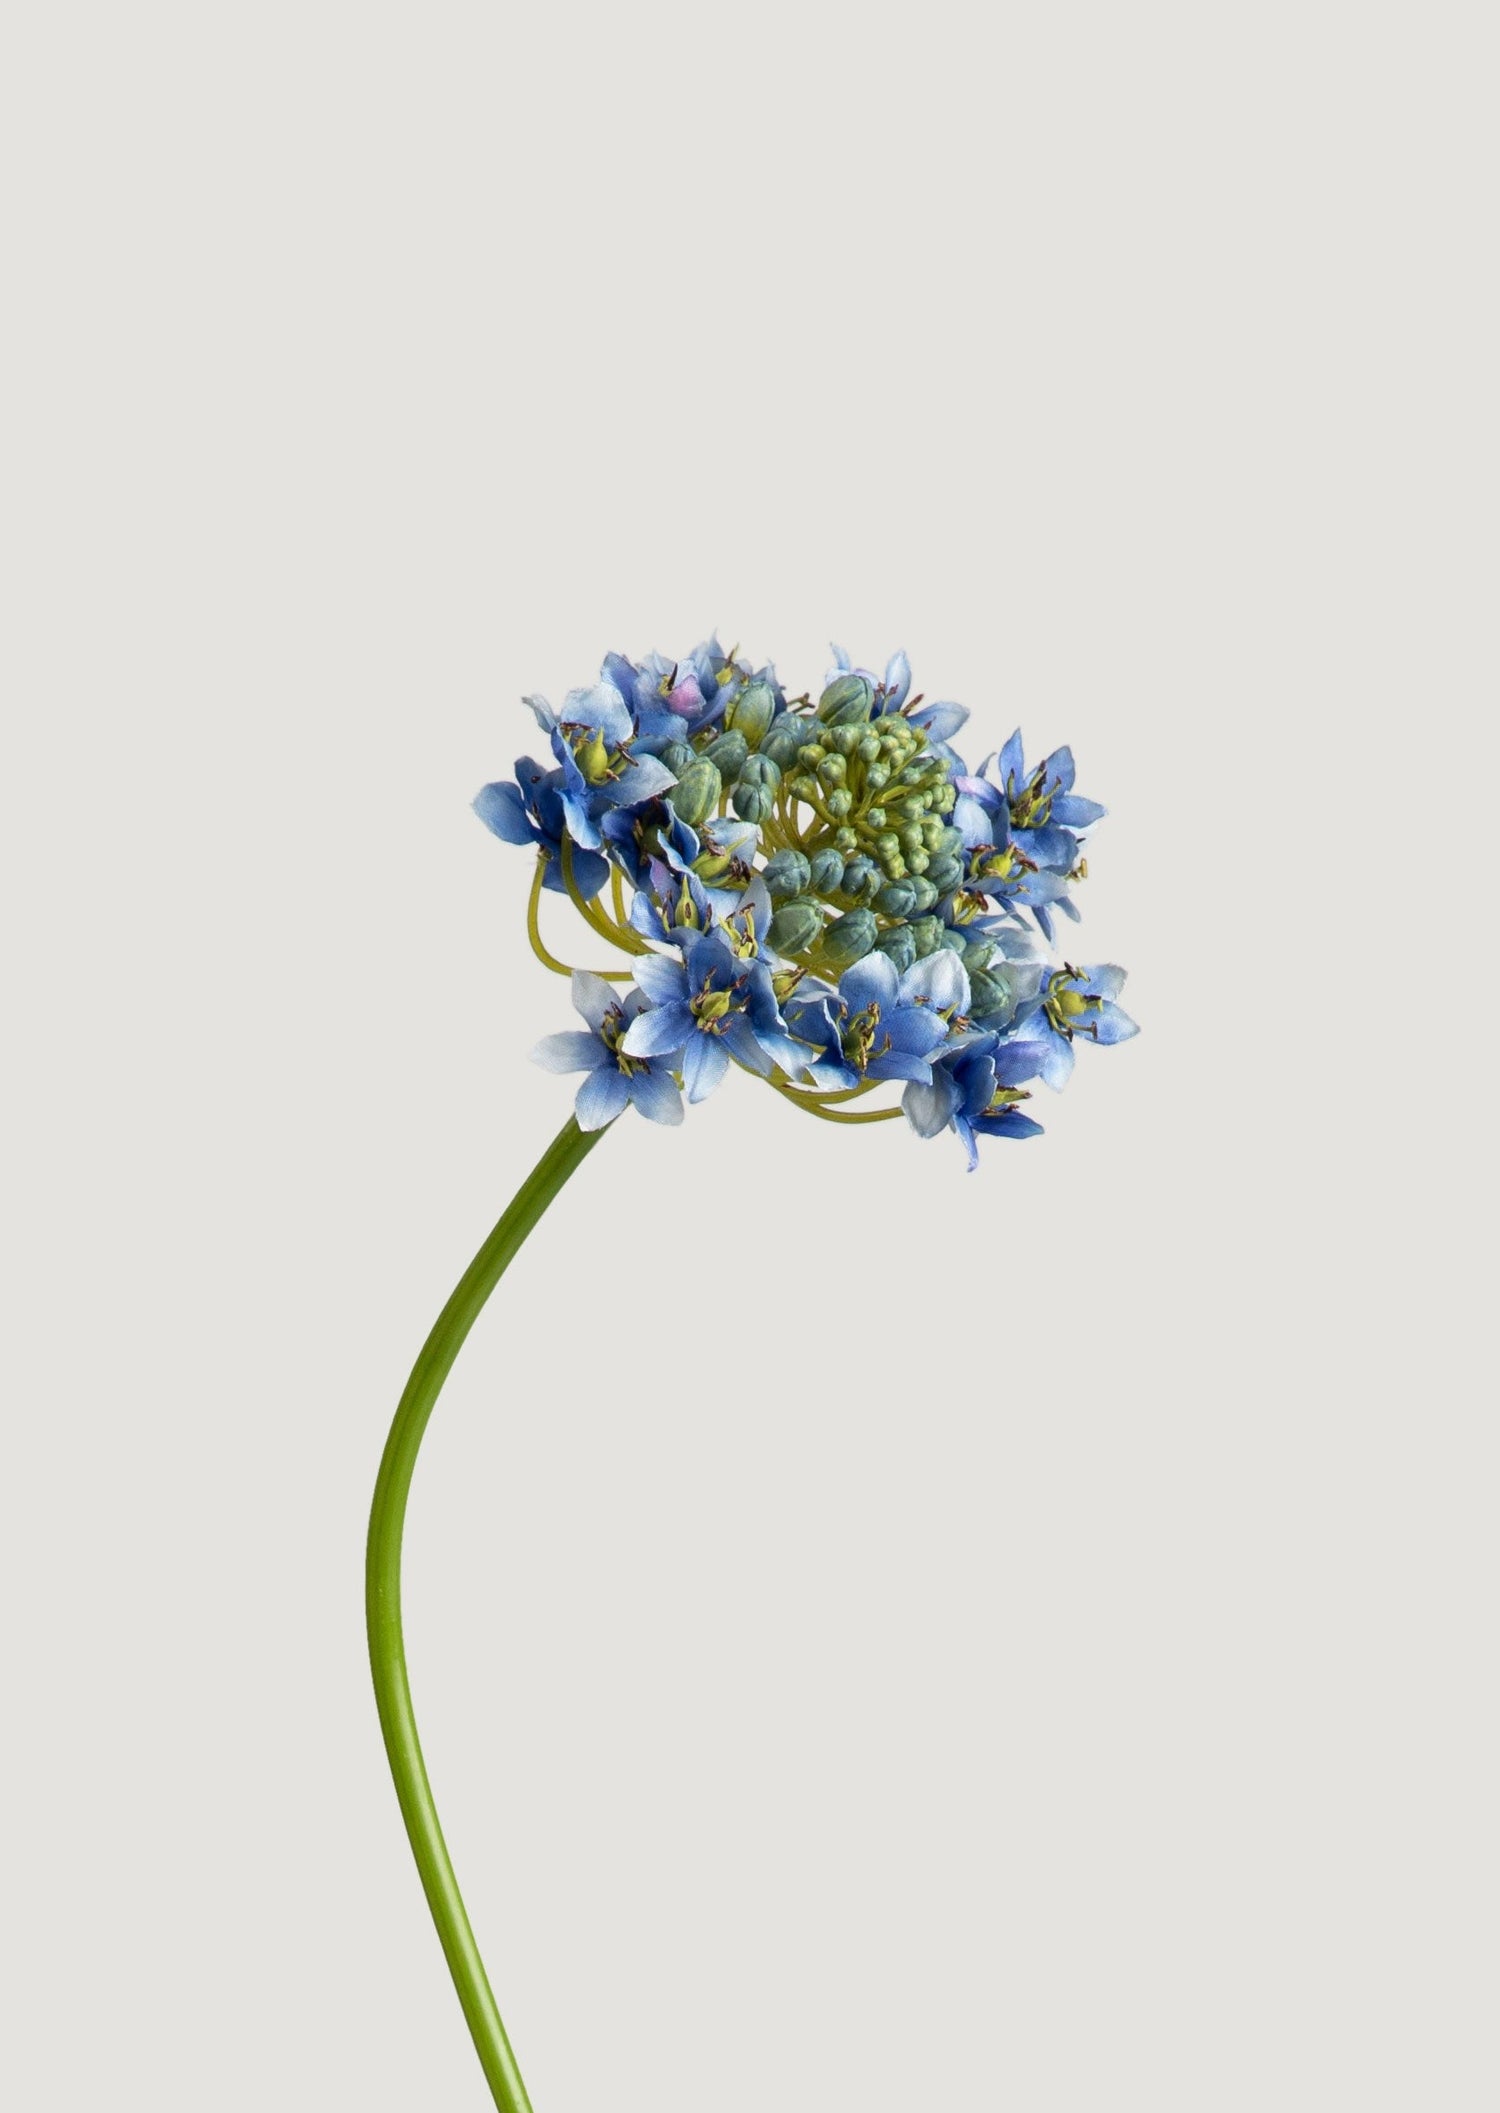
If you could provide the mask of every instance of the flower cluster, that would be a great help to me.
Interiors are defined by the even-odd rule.
[[[1041,1127],[1020,1110],[1033,1081],[1064,1085],[1079,1041],[1112,1044],[1137,1032],[1117,1003],[1123,969],[1052,962],[1037,947],[1055,942],[1055,916],[1078,917],[1073,891],[1087,875],[1084,835],[1106,810],[1074,792],[1074,759],[1066,747],[1028,768],[1019,732],[972,773],[950,744],[969,717],[963,706],[913,697],[906,654],[895,654],[879,677],[838,650],[821,696],[788,698],[772,666],[756,669],[712,638],[683,659],[606,657],[597,684],[569,692],[560,710],[529,696],[551,760],[520,759],[513,779],[485,786],[474,809],[499,838],[537,851],[528,927],[539,958],[573,979],[573,999],[587,1030],[548,1036],[534,1053],[551,1070],[584,1072],[575,1109],[584,1129],[603,1127],[631,1104],[654,1121],[675,1122],[738,1064],[814,1115],[851,1124],[904,1115],[920,1137],[952,1129],[975,1165],[978,1138],[1035,1136]],[[592,934],[631,957],[631,967],[586,974],[555,959],[541,939],[537,909],[543,890],[567,894]],[[901,1107],[848,1108],[887,1081],[902,1084]]]

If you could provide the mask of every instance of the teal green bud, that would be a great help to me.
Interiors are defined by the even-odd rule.
[[[970,1017],[977,1019],[1008,1011],[1011,1004],[1011,987],[1006,979],[985,969],[970,969]]]
[[[956,855],[941,855],[929,858],[926,877],[939,893],[947,893],[958,885],[962,877],[962,860]]]
[[[917,849],[906,852],[906,863],[910,873],[920,875],[925,873],[928,863],[927,853],[923,850]]]
[[[749,751],[749,745],[744,733],[730,728],[716,737],[703,752],[720,772],[724,782],[732,784],[746,761]]]
[[[881,751],[879,737],[870,731],[860,736],[856,751],[860,760],[867,765],[877,764]]]
[[[696,757],[679,776],[677,783],[666,796],[675,813],[690,826],[696,828],[714,811],[722,792],[722,778],[716,765],[706,755]]]
[[[796,760],[798,751],[808,737],[809,720],[800,714],[787,712],[776,718],[760,743],[760,753],[769,757],[785,772]]]
[[[841,725],[868,721],[873,704],[873,688],[866,678],[851,673],[840,676],[823,691],[817,707],[817,718],[831,725]]]
[[[817,895],[828,896],[839,890],[843,881],[845,862],[842,856],[834,849],[823,849],[813,855],[810,862],[810,887]]]
[[[917,957],[916,943],[910,925],[902,924],[880,932],[876,942],[877,948],[889,957],[899,973],[911,966]]]
[[[963,960],[966,970],[972,975],[986,969],[994,955],[995,949],[994,942],[984,939],[967,941],[963,950]]]
[[[835,919],[824,931],[823,952],[830,965],[840,972],[873,950],[879,930],[874,913],[864,908],[856,908]]]
[[[822,761],[827,753],[825,748],[819,741],[806,742],[798,749],[796,759],[799,765],[804,771],[813,772]]]
[[[772,814],[781,774],[775,762],[762,754],[753,754],[746,759],[733,788],[731,802],[735,812],[741,819],[758,824],[764,822]]]
[[[914,883],[909,880],[887,882],[874,897],[874,907],[886,916],[903,919],[910,917],[915,909]]]
[[[923,850],[923,840],[921,828],[915,821],[908,820],[896,831],[903,853],[909,854]]]
[[[891,773],[886,763],[872,762],[866,768],[865,783],[868,790],[877,794],[884,789],[889,782]]]
[[[847,764],[843,756],[837,753],[825,753],[816,766],[817,776],[824,785],[830,788],[843,784],[847,774]]]
[[[962,833],[950,825],[942,825],[939,840],[934,844],[929,845],[929,849],[939,855],[962,857],[963,841]]]
[[[679,742],[671,742],[662,750],[660,759],[666,768],[679,778],[695,759],[695,752],[689,745]]]
[[[930,879],[930,874],[923,875],[913,866],[913,876],[906,883],[913,891],[913,914],[922,915],[934,908],[940,897],[940,892]]]
[[[847,858],[856,853],[859,849],[860,839],[857,832],[851,827],[846,825],[840,827],[835,834],[833,847]]]
[[[853,811],[854,799],[852,792],[846,787],[840,786],[827,793],[824,804],[829,815],[837,822],[841,822]]]
[[[828,728],[823,738],[825,746],[841,757],[846,759],[853,756],[861,740],[860,730],[857,726],[839,725]]]
[[[961,957],[964,949],[964,940],[961,932],[953,927],[939,925],[939,946]]]
[[[803,898],[784,903],[772,916],[767,932],[767,942],[773,951],[785,955],[805,954],[815,945],[823,928],[822,915],[817,905]]]
[[[789,849],[778,852],[767,861],[763,876],[774,903],[780,902],[804,893],[810,882],[810,865],[808,859],[799,851]]]
[[[871,859],[859,855],[846,863],[843,876],[843,891],[851,897],[860,898],[873,894],[882,877]]]
[[[938,949],[943,928],[937,918],[929,915],[915,920],[907,927],[912,933],[918,958],[926,958]]]
[[[867,809],[866,820],[867,827],[878,835],[886,831],[887,823],[886,811],[881,806],[875,805]]]
[[[727,708],[725,719],[726,727],[741,734],[752,751],[758,748],[773,722],[776,711],[775,697],[770,685],[764,682],[751,682]]]

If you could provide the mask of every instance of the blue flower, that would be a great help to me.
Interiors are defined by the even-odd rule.
[[[589,1032],[569,1031],[546,1036],[532,1051],[533,1059],[554,1073],[586,1072],[574,1102],[578,1124],[583,1131],[598,1130],[614,1120],[629,1104],[653,1122],[679,1124],[683,1116],[681,1094],[670,1074],[679,1061],[680,1051],[663,1051],[650,1059],[627,1053],[623,1046],[630,1026],[644,1011],[648,1000],[634,987],[619,996],[605,980],[583,971],[572,972],[573,1005],[587,1023]]]
[[[561,870],[561,841],[567,825],[563,794],[563,769],[546,770],[531,758],[521,758],[516,765],[517,782],[497,781],[482,788],[472,804],[477,815],[501,840],[515,844],[534,844],[548,854],[542,885],[553,892],[566,892]],[[583,900],[592,900],[602,888],[609,874],[606,860],[594,851],[576,847],[572,857],[573,878]]]
[[[553,751],[562,772],[561,798],[570,835],[583,847],[597,851],[601,842],[600,818],[611,809],[635,807],[663,792],[677,782],[673,773],[655,756],[634,757],[630,751],[638,730],[630,708],[614,684],[603,680],[592,688],[569,691],[560,714],[554,712],[543,697],[529,696],[525,700],[550,738]]]
[[[1017,1031],[1041,1043],[1045,1056],[1038,1073],[1053,1090],[1061,1090],[1072,1074],[1075,1042],[1080,1036],[1106,1047],[1128,1040],[1139,1031],[1136,1023],[1114,1002],[1127,976],[1124,969],[1110,964],[1078,968],[1064,962],[1063,969],[1049,973],[1036,998],[1023,1013]]]
[[[930,1083],[914,1082],[906,1087],[901,1105],[913,1130],[926,1139],[952,1127],[965,1147],[970,1172],[978,1165],[977,1138],[981,1135],[1018,1139],[1042,1134],[1042,1126],[1019,1112],[1019,1102],[1028,1098],[1023,1083],[1039,1075],[1047,1053],[1043,1046],[1034,1040],[1005,1038],[989,1032],[957,1046],[934,1062]]]
[[[969,1000],[969,982],[959,957],[943,947],[899,973],[885,953],[871,952],[844,972],[835,991],[813,984],[786,1003],[787,1029],[815,1053],[807,1069],[819,1088],[849,1089],[870,1081],[892,1080],[925,1081],[931,1078],[933,1057],[965,1014]]]
[[[623,1045],[627,1055],[652,1056],[667,1050],[681,1051],[681,1075],[690,1103],[706,1098],[726,1075],[731,1058],[758,1075],[768,1076],[775,1064],[797,1076],[805,1069],[807,1052],[788,1036],[764,962],[739,959],[721,932],[686,937],[682,959],[664,955],[641,959],[635,975],[652,1006],[633,1021]]]

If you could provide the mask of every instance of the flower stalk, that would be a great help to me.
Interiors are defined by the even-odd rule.
[[[400,1807],[433,1920],[494,2102],[502,2113],[531,2113],[531,2106],[476,1944],[441,1829],[417,1733],[406,1666],[401,1619],[401,1552],[407,1501],[419,1448],[443,1383],[463,1343],[507,1266],[544,1211],[604,1133],[584,1132],[571,1116],[498,1221],[449,1298],[420,1353],[398,1406],[382,1458],[370,1516],[366,1569],[366,1607],[370,1662],[381,1726]]]

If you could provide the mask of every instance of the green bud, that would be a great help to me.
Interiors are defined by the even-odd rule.
[[[799,749],[808,737],[809,720],[800,714],[785,712],[776,718],[760,743],[760,753],[770,758],[785,772],[795,761]]]
[[[873,688],[866,678],[851,673],[840,676],[823,691],[817,707],[817,715],[820,720],[832,725],[868,722],[873,702]]]
[[[886,916],[904,919],[910,917],[915,907],[914,884],[909,880],[887,882],[874,897],[874,907]]]
[[[666,768],[679,778],[695,759],[695,751],[685,743],[671,742],[662,750],[660,759]]]
[[[867,809],[866,820],[867,827],[878,835],[886,831],[887,821],[886,811],[881,806],[875,805]],[[897,841],[892,834],[892,841]]]
[[[856,831],[845,824],[836,831],[834,839],[834,848],[847,858],[856,853],[859,849],[860,839]]]
[[[921,874],[914,864],[913,875],[905,884],[913,890],[913,913],[920,915],[932,910],[939,899],[940,892],[932,883],[929,875]]]
[[[845,861],[839,853],[832,849],[823,849],[813,855],[810,862],[810,886],[815,893],[826,897],[839,890],[843,880]]]
[[[847,912],[834,920],[824,933],[823,952],[830,966],[840,970],[848,967],[871,951],[875,944],[879,929],[874,915],[869,909],[859,908]]]
[[[961,957],[963,952],[964,944],[962,933],[954,927],[943,925],[939,927],[939,943],[941,947]]]
[[[926,877],[939,893],[946,893],[958,885],[962,877],[962,863],[960,857],[953,855],[940,855],[929,858]]]
[[[824,785],[830,788],[843,784],[847,774],[847,764],[843,756],[836,753],[826,753],[817,765],[817,776]]]
[[[823,738],[826,746],[839,756],[847,759],[853,756],[862,739],[858,726],[839,725],[829,727]]]
[[[720,772],[724,781],[732,784],[746,761],[749,751],[749,746],[744,733],[731,729],[718,735],[703,752]]]
[[[961,857],[963,848],[962,832],[950,825],[941,825],[939,840],[935,844],[929,845],[929,849],[940,855],[952,855]]]
[[[987,968],[995,952],[994,942],[986,939],[966,941],[963,951],[964,966],[971,976]]]
[[[907,928],[912,932],[918,958],[925,958],[937,950],[943,928],[938,919],[932,916],[924,916],[912,922]]]
[[[970,988],[971,992],[970,1015],[976,1020],[1011,1010],[1011,987],[1003,975],[993,974],[985,969],[971,969],[970,974]]]
[[[799,851],[787,849],[778,852],[769,859],[765,867],[763,876],[773,900],[779,902],[801,894],[808,888],[810,877],[809,860]]]
[[[909,854],[923,850],[923,839],[920,826],[914,821],[908,820],[898,829],[897,834],[903,854]]]
[[[725,726],[742,735],[751,751],[757,749],[773,722],[776,710],[774,692],[766,682],[751,682],[726,709]]]
[[[886,764],[872,761],[866,768],[865,783],[868,790],[873,793],[880,793],[889,782],[891,772]]]
[[[707,756],[697,756],[680,775],[677,784],[665,795],[678,817],[695,829],[714,811],[722,791],[722,780],[719,770]]]
[[[810,772],[815,771],[828,752],[820,742],[806,742],[798,749],[796,760],[803,770]]]
[[[771,918],[767,933],[767,942],[773,951],[785,955],[804,954],[815,945],[823,927],[822,915],[816,903],[797,898],[782,905]]]
[[[859,759],[868,766],[877,763],[881,752],[879,737],[870,731],[860,735],[857,748]]]
[[[734,812],[742,820],[758,825],[766,821],[773,811],[774,795],[760,783],[742,778],[735,786],[731,794],[731,804]]]
[[[865,856],[858,856],[848,861],[844,868],[843,891],[852,897],[859,898],[873,894],[881,877],[873,862]]]
[[[920,875],[925,873],[928,863],[927,853],[919,848],[906,853],[906,863],[910,873]]]
[[[917,957],[916,943],[910,926],[905,923],[880,932],[876,942],[877,948],[889,957],[899,972],[911,966]]]
[[[841,822],[852,812],[854,804],[854,796],[847,787],[840,786],[827,793],[824,803],[828,813],[835,821]]]
[[[922,834],[923,848],[929,855],[936,853],[940,850],[945,827],[938,818],[929,815],[920,825]]]

